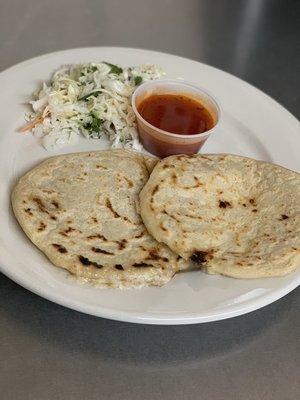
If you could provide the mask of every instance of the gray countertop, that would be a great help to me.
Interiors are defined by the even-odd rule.
[[[6,400],[126,399],[130,400],[149,399],[193,399],[294,400],[300,396],[299,288],[272,305],[247,315],[228,320],[201,325],[165,327],[128,324],[106,320],[78,313],[47,301],[25,290],[0,274],[0,398]],[[112,45],[148,48],[176,54],[202,61],[234,74],[258,87],[276,99],[299,118],[300,100],[299,80],[300,60],[299,44],[300,30],[300,2],[289,0],[197,0],[106,1],[94,0],[0,0],[0,70],[26,59],[43,53],[74,47]]]

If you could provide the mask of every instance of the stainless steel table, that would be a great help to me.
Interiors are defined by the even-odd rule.
[[[234,319],[201,325],[169,327],[135,325],[111,321],[84,315],[49,302],[27,291],[1,275],[0,280],[0,399],[8,400],[126,399],[130,400],[181,399],[294,400],[300,397],[299,289],[277,302],[256,312]],[[299,37],[300,1],[285,0],[206,0],[99,1],[95,0],[0,0],[0,70],[39,54],[73,47],[111,45],[148,48],[190,57],[228,71],[257,86],[279,101],[298,117],[300,104],[299,75],[300,68]]]

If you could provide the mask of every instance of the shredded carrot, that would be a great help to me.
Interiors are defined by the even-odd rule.
[[[37,125],[40,123],[42,123],[45,118],[50,115],[49,111],[44,115],[45,116],[41,115],[37,117],[33,120],[29,122],[19,130],[21,131],[19,132],[23,133],[27,132],[31,130]]]
[[[20,132],[24,133],[29,131],[33,128],[38,124],[42,122],[43,122],[44,118],[43,116],[38,116],[33,120],[28,123],[20,129]]]

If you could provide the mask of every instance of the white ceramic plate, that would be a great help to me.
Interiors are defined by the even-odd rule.
[[[177,275],[166,287],[122,291],[109,289],[103,290],[76,284],[66,272],[55,267],[32,244],[18,226],[10,208],[10,192],[17,179],[30,168],[51,155],[104,148],[103,142],[82,140],[78,145],[53,153],[46,152],[31,134],[23,135],[16,131],[24,122],[23,117],[25,109],[24,103],[42,81],[49,78],[52,72],[62,64],[105,60],[126,66],[144,63],[158,63],[164,68],[169,78],[182,78],[192,81],[213,93],[220,102],[224,111],[224,117],[220,132],[210,138],[204,148],[204,152],[229,152],[273,162],[294,170],[300,170],[299,154],[300,142],[299,123],[291,114],[269,97],[250,85],[224,72],[200,63],[168,54],[136,49],[103,47],[77,49],[58,52],[28,60],[5,71],[0,74],[0,220],[0,267],[2,272],[24,287],[41,296],[72,309],[102,317],[131,322],[154,324],[189,324],[223,319],[243,314],[264,306],[280,298],[298,286],[300,279],[300,270],[283,278],[248,280],[239,280],[218,276],[210,276],[200,272],[195,272]]]

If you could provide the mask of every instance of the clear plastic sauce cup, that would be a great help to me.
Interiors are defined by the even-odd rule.
[[[219,105],[215,98],[205,90],[191,83],[181,80],[158,80],[154,81],[149,81],[139,86],[135,91],[132,97],[132,107],[137,119],[137,125],[140,140],[146,150],[155,155],[160,157],[164,157],[175,154],[194,154],[198,152],[211,134],[217,129],[220,122],[221,114],[221,110]],[[192,133],[188,135],[184,135],[168,132],[156,127],[145,120],[139,112],[139,107],[143,100],[153,95],[177,95],[175,94],[188,97],[201,103],[208,111],[212,117],[214,123],[211,129],[202,133]]]

